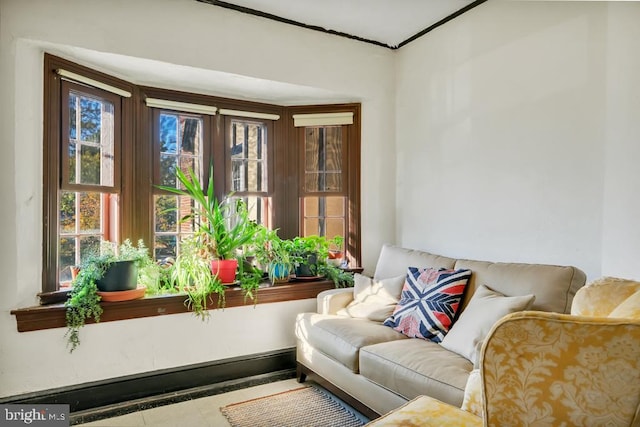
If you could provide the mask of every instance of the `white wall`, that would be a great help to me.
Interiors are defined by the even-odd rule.
[[[89,325],[81,331],[82,345],[70,356],[65,347],[64,328],[18,334],[11,309],[33,305],[41,285],[42,181],[42,46],[63,46],[67,52],[79,47],[100,54],[116,54],[276,81],[347,95],[362,103],[362,164],[362,213],[364,266],[372,271],[381,243],[394,240],[394,177],[393,120],[390,109],[394,102],[393,53],[385,49],[248,16],[190,0],[84,1],[21,0],[0,2],[0,138],[2,145],[0,168],[3,201],[0,205],[0,233],[2,240],[0,303],[0,397],[147,371],[285,348],[294,346],[293,320],[297,312],[316,309],[313,300],[234,308],[214,313],[209,324],[202,324],[187,314]]]
[[[457,257],[493,260],[570,264],[582,268],[591,280],[603,274],[640,278],[640,234],[637,163],[640,152],[639,88],[640,2],[523,2],[491,1],[476,8],[400,50],[397,65],[396,135],[397,151],[397,232],[399,243]]]
[[[607,66],[606,85],[607,89],[606,110],[605,195],[604,200],[602,274],[640,279],[640,175],[640,86],[640,3],[617,3],[608,7]]]

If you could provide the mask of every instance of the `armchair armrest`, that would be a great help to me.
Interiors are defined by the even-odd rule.
[[[603,277],[578,290],[574,298],[571,309],[571,314],[581,316],[608,317],[617,307],[628,299],[635,293],[640,291],[640,282],[612,277]]]
[[[483,422],[482,418],[451,405],[442,402],[427,396],[419,396],[397,409],[388,413],[366,425],[365,427],[397,427],[412,426],[433,427],[478,427],[483,426]]]
[[[346,307],[353,299],[353,288],[339,288],[337,289],[332,289],[321,292],[317,295],[317,312],[321,314],[336,314],[338,310]]]
[[[483,385],[484,418],[487,425],[585,425],[595,421],[601,425],[640,425],[640,320],[601,318],[541,312],[521,312],[507,315],[495,324],[485,343],[481,360],[481,373]]]

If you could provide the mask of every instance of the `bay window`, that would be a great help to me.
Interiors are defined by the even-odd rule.
[[[243,200],[249,208],[252,220],[278,230],[282,238],[313,234],[345,237],[345,250],[352,266],[360,265],[359,160],[360,155],[359,104],[288,107],[139,86],[47,54],[45,58],[45,112],[44,153],[43,292],[62,290],[71,283],[70,269],[103,241],[143,240],[156,259],[174,258],[180,253],[180,241],[197,230],[192,220],[182,220],[192,209],[191,199],[164,191],[157,186],[176,186],[175,170],[193,171],[202,183],[206,183],[212,171],[217,198],[232,192],[232,197]]]

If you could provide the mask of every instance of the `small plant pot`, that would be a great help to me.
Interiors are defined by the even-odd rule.
[[[80,267],[78,266],[71,266],[70,269],[72,280],[72,281],[75,280],[80,271]]]
[[[230,284],[235,282],[236,272],[238,265],[238,259],[230,259],[228,260],[211,260],[211,268],[212,274],[218,277],[223,284]]]
[[[290,268],[286,265],[278,263],[271,263],[268,269],[269,273],[269,277],[272,283],[284,283],[289,281],[290,272]]]
[[[313,253],[306,256],[306,261],[302,263],[296,267],[295,272],[297,277],[312,277],[316,275],[315,271],[317,271],[317,254]]]
[[[111,264],[104,274],[102,278],[96,281],[97,286],[99,291],[106,292],[111,292],[133,290],[137,289],[137,282],[138,274],[137,267],[133,261],[118,261]]]

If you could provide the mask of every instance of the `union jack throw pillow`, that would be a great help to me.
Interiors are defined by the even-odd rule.
[[[437,343],[441,342],[451,326],[459,307],[466,286],[471,274],[471,270],[459,270],[409,267],[401,298],[392,315],[385,320],[384,324],[410,337],[427,339]]]

